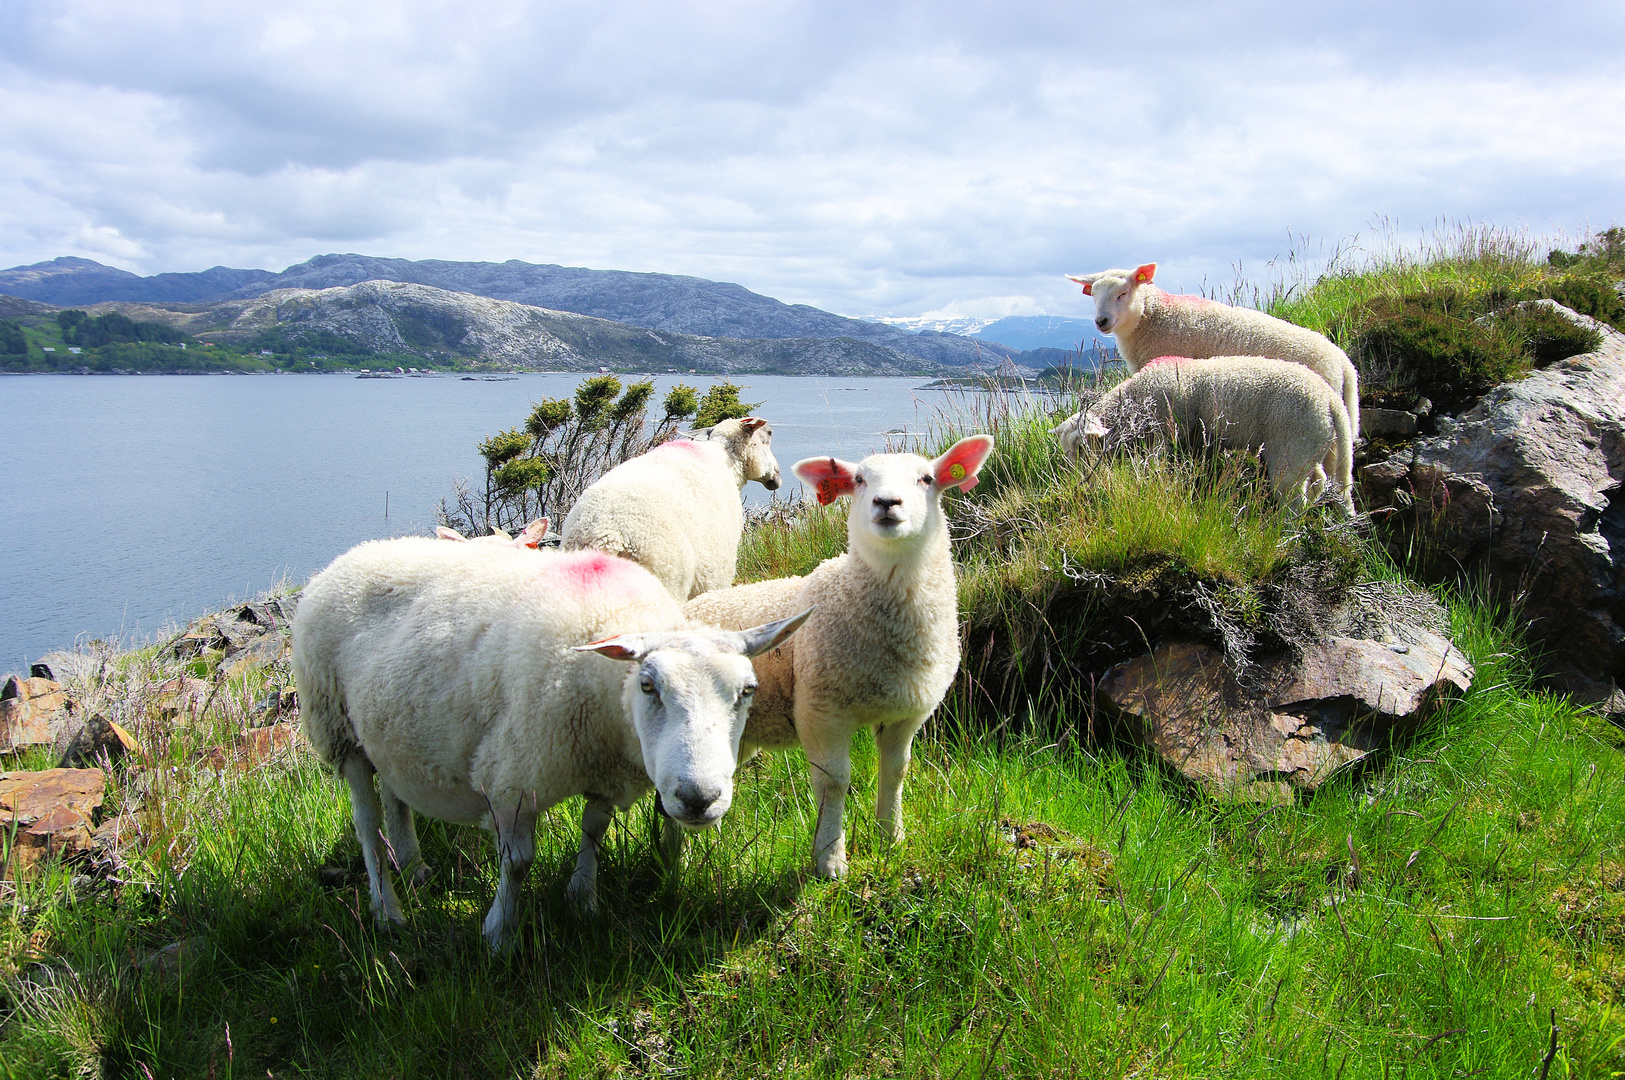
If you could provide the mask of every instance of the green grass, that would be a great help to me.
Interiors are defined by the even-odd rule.
[[[1625,1004],[1625,778],[1618,731],[1528,687],[1522,658],[1507,652],[1505,630],[1458,602],[1455,633],[1480,668],[1473,693],[1380,767],[1291,806],[1263,810],[1210,805],[1148,763],[1089,745],[1077,717],[1053,716],[1047,736],[995,746],[949,733],[967,729],[945,716],[922,738],[907,796],[910,839],[889,851],[872,840],[872,745],[859,744],[852,877],[838,884],[803,880],[812,822],[801,755],[773,755],[747,767],[724,827],[691,843],[681,885],[666,886],[655,869],[646,807],[614,829],[602,881],[608,913],[593,922],[572,917],[561,900],[576,842],[574,805],[547,815],[517,951],[493,960],[478,936],[496,861],[483,834],[431,823],[423,833],[438,876],[408,898],[409,927],[381,934],[370,923],[341,786],[307,758],[217,777],[192,765],[170,776],[170,818],[117,888],[74,891],[64,874],[25,885],[0,922],[9,1016],[0,1035],[0,1071],[9,1076],[445,1076],[686,1075],[1039,1076],[1534,1076],[1547,1047],[1553,1011],[1560,1034],[1551,1076],[1612,1076],[1625,1069],[1618,1010]],[[191,949],[171,972],[145,958],[176,941]]]
[[[1601,232],[1577,245],[1574,253],[1550,248],[1526,233],[1480,224],[1441,225],[1418,245],[1404,243],[1391,225],[1382,226],[1368,247],[1358,238],[1333,252],[1311,276],[1309,260],[1294,250],[1281,273],[1266,285],[1238,282],[1225,299],[1253,304],[1274,315],[1327,335],[1347,351],[1361,373],[1362,397],[1368,404],[1407,407],[1419,394],[1452,409],[1500,382],[1520,378],[1535,368],[1596,347],[1597,338],[1551,318],[1514,307],[1525,300],[1549,299],[1625,330],[1625,302],[1613,287],[1625,274],[1625,236],[1618,228]]]

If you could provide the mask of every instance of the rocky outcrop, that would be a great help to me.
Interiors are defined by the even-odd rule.
[[[19,878],[31,873],[35,865],[52,855],[66,856],[91,850],[95,839],[95,816],[103,802],[106,777],[100,769],[54,769],[41,771],[0,773],[0,837],[6,842],[4,869],[0,876]]]
[[[1625,469],[1625,334],[1548,301],[1541,301],[1602,335],[1602,347],[1534,372],[1524,380],[1496,387],[1461,418],[1436,417],[1431,434],[1360,472],[1364,501],[1397,549],[1423,550],[1442,572],[1482,566],[1505,604],[1517,604],[1556,684],[1582,700],[1625,713],[1619,681],[1625,673],[1625,501],[1621,498]]]
[[[31,746],[49,745],[54,741],[56,728],[70,707],[68,697],[60,684],[47,677],[8,675],[0,687],[0,753],[16,752]]]
[[[1283,655],[1258,662],[1244,684],[1219,650],[1200,643],[1173,642],[1109,670],[1096,689],[1099,702],[1130,736],[1157,752],[1177,770],[1216,797],[1248,801],[1274,801],[1292,798],[1295,791],[1316,789],[1338,771],[1385,745],[1395,732],[1416,725],[1446,693],[1467,691],[1474,671],[1464,655],[1446,639],[1430,631],[1413,628],[1384,641],[1332,636],[1307,647],[1299,657]]]

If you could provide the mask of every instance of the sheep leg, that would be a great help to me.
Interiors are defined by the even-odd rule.
[[[922,717],[914,720],[879,726],[875,730],[879,761],[876,807],[876,820],[883,837],[892,842],[901,842],[905,836],[902,818],[902,790],[904,778],[910,762],[912,740],[926,719]]]
[[[583,914],[593,914],[597,909],[596,877],[598,865],[598,854],[613,818],[614,808],[609,801],[589,796],[583,809],[581,825],[582,839],[575,870],[566,889],[566,898]]]
[[[845,801],[851,780],[850,733],[841,739],[832,733],[821,740],[815,737],[816,725],[798,719],[798,729],[804,732],[804,746],[809,765],[811,784],[818,811],[814,842],[814,872],[819,877],[837,879],[845,876],[848,865],[845,847],[843,818]]]
[[[379,776],[378,785],[382,802],[384,830],[397,871],[408,876],[408,880],[415,885],[422,885],[432,874],[432,867],[423,861],[415,826],[415,817],[410,807],[396,795],[384,779]]]
[[[380,832],[382,809],[373,783],[374,769],[371,762],[362,754],[351,754],[342,762],[341,771],[350,789],[353,822],[368,874],[371,897],[371,909],[377,921],[405,922],[390,874],[383,840]]]
[[[483,925],[483,933],[492,951],[499,952],[507,945],[515,922],[519,894],[534,858],[535,850],[534,828],[537,813],[524,807],[524,800],[521,796],[511,808],[498,808],[492,814],[500,860],[499,881],[496,896]]]

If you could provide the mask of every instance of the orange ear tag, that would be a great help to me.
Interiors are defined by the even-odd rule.
[[[827,505],[834,501],[838,496],[836,480],[832,477],[826,477],[818,482],[817,489],[818,500],[821,505]]]

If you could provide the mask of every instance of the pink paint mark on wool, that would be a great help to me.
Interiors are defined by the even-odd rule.
[[[703,454],[700,442],[688,439],[672,439],[655,447],[653,452],[666,451],[673,451],[695,456]]]
[[[1145,364],[1144,368],[1161,365],[1163,366],[1176,367],[1185,363],[1191,358],[1172,355],[1164,355],[1152,359]]]
[[[1163,300],[1172,306],[1184,308],[1208,308],[1224,306],[1215,301],[1203,297],[1183,294],[1171,294],[1163,293]]]
[[[552,561],[545,576],[558,587],[576,592],[601,591],[618,591],[631,588],[635,580],[637,567],[625,560],[596,551],[565,552]]]

